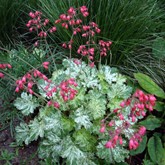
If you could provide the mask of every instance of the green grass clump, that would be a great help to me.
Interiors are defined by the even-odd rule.
[[[139,0],[130,0],[132,1],[124,0],[101,0],[103,1],[97,0],[93,1],[85,0],[71,0],[52,1],[48,0],[42,1],[40,0],[39,7],[46,17],[49,18],[53,25],[55,19],[58,19],[59,15],[66,12],[70,6],[77,7],[85,5],[89,8],[90,15],[87,19],[87,22],[91,20],[96,22],[102,30],[99,37],[97,36],[96,40],[100,39],[111,40],[113,41],[112,49],[112,56],[105,61],[110,65],[119,67],[124,74],[132,75],[133,72],[142,71],[152,77],[160,86],[164,87],[164,76],[165,65],[164,61],[159,62],[153,58],[152,51],[152,47],[153,43],[157,37],[164,36],[165,19],[164,21],[165,14],[163,10],[160,6],[160,2],[153,0],[145,0],[147,1]],[[55,36],[51,36],[54,43],[55,42],[61,42],[68,41],[71,34],[67,31],[60,28]],[[84,42],[80,37],[75,38],[74,43],[78,45]],[[75,51],[76,54],[76,48]]]

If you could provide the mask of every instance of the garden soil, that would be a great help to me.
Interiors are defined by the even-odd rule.
[[[9,165],[6,160],[1,160],[3,159],[2,154],[2,152],[7,151],[8,151],[8,155],[12,155],[12,160],[8,161],[12,164],[10,165],[39,165],[39,160],[37,156],[37,142],[34,142],[27,146],[21,147],[12,147],[10,146],[13,141],[14,143],[14,139],[11,135],[10,130],[9,128],[0,132],[0,165]]]

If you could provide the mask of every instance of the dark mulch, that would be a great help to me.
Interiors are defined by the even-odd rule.
[[[13,157],[11,161],[10,159],[10,163],[13,165],[39,165],[39,160],[37,156],[37,143],[35,142],[30,144],[30,145],[22,147],[11,147],[10,145],[13,141],[14,143],[14,138],[11,137],[10,129],[9,128],[0,132],[0,159],[2,159],[1,152],[4,152],[6,149],[10,155],[11,154],[13,153],[14,156]],[[8,161],[4,160],[0,160],[0,165],[6,165],[4,164]]]

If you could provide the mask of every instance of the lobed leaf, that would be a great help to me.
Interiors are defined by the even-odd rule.
[[[31,95],[29,94],[28,96],[28,94],[24,92],[21,94],[21,98],[17,98],[14,103],[14,106],[19,110],[21,110],[22,114],[26,116],[30,114],[31,113],[33,113],[35,109],[39,106],[39,104],[36,98],[35,98]]]

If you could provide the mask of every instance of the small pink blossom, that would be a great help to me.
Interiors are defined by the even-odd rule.
[[[104,133],[105,131],[105,125],[103,125],[100,129],[100,133]]]
[[[114,148],[114,147],[111,141],[108,141],[105,145],[106,148]]]
[[[3,78],[4,76],[4,74],[0,72],[0,78]]]
[[[139,129],[138,133],[142,136],[144,136],[146,132],[146,128],[143,126],[142,125]]]

